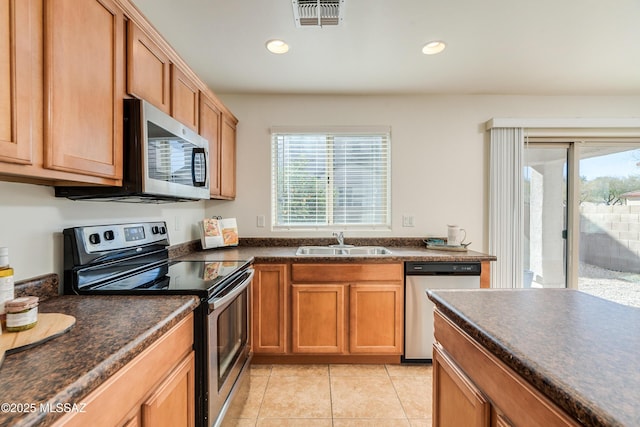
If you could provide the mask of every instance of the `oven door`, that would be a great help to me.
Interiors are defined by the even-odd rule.
[[[248,371],[251,358],[250,337],[250,285],[255,272],[252,268],[244,271],[244,276],[209,300],[208,331],[209,346],[208,371],[209,424],[217,426],[221,423],[228,409],[234,402],[235,395],[241,395],[243,384],[248,383],[245,379],[248,375]]]

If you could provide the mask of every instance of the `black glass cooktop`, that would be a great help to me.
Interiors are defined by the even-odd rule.
[[[104,274],[104,271],[85,271],[81,273],[82,282],[86,284],[79,289],[80,293],[116,293],[120,294],[151,293],[174,293],[197,294],[205,296],[214,294],[217,288],[226,285],[227,279],[231,279],[249,265],[248,261],[241,260],[239,261],[171,261],[151,266],[131,272],[124,273],[119,277],[111,277],[108,281],[100,280],[99,274]]]

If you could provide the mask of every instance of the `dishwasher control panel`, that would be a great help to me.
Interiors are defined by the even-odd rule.
[[[407,262],[405,265],[405,274],[408,275],[480,275],[481,271],[481,264],[478,262]]]

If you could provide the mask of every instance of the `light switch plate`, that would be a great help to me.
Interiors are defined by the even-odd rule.
[[[403,215],[402,220],[402,226],[405,227],[414,227],[414,216],[412,215]]]

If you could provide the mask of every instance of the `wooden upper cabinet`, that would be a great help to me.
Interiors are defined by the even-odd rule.
[[[237,119],[226,111],[220,104],[205,93],[200,93],[200,109],[199,113],[200,121],[199,125],[200,133],[209,143],[210,185],[211,198],[220,199],[234,199],[236,195],[236,135]]]
[[[32,66],[32,59],[37,57],[31,50],[33,33],[32,26],[37,21],[35,16],[31,17],[33,0],[0,0],[0,161],[23,164],[30,164],[32,159],[32,143],[31,138],[36,136],[30,130],[32,119],[32,100],[33,96],[31,84]]]
[[[113,0],[65,0],[67,1],[44,1],[45,13],[44,55],[45,63],[45,116],[44,166],[48,168],[117,179],[122,179],[122,145],[124,78],[124,13]]]
[[[217,104],[209,97],[205,93],[200,93],[199,123],[200,135],[208,141],[209,149],[209,164],[210,186],[210,193],[212,198],[216,197],[220,195],[220,141],[221,119],[222,115],[221,110]]]
[[[221,198],[232,199],[236,197],[236,134],[237,120],[229,114],[223,113],[222,118],[221,140],[220,159],[220,169],[221,189],[220,194]]]
[[[199,90],[196,84],[191,80],[187,76],[177,65],[171,64],[171,115],[176,119],[198,133],[198,128],[199,116],[198,112],[199,108]]]
[[[142,31],[140,27],[130,20],[128,24],[127,39],[127,90],[130,94],[147,101],[168,114],[171,114],[170,73],[170,60],[168,55],[149,37]]]

